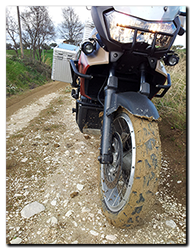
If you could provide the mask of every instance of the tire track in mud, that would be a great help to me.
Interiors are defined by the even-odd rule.
[[[97,160],[98,152],[98,148],[100,143],[98,137],[89,135],[83,135],[79,130],[75,120],[75,114],[71,114],[71,108],[75,106],[75,102],[70,96],[69,90],[66,85],[55,94],[49,96],[50,93],[43,98],[50,100],[49,105],[35,113],[33,118],[29,121],[22,117],[22,123],[26,122],[25,126],[9,135],[7,139],[7,168],[6,181],[7,207],[6,211],[7,235],[7,244],[16,242],[23,244],[141,244],[185,244],[186,240],[185,223],[185,207],[181,204],[173,197],[163,194],[160,189],[156,194],[156,202],[153,209],[149,213],[142,225],[132,229],[122,229],[116,228],[110,224],[108,222],[102,213],[98,189],[98,172],[99,164]],[[44,211],[40,212],[29,218],[25,218],[21,215],[21,211],[29,204],[36,201],[45,207]],[[163,159],[162,164],[164,169],[169,169],[168,159]],[[18,112],[15,118],[19,120],[23,115],[22,112]],[[14,125],[13,120],[10,120],[7,128]],[[32,107],[36,110],[36,106],[32,103],[27,108]]]

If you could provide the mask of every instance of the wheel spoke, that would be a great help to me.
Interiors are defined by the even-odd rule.
[[[109,201],[115,189],[112,189],[112,190],[107,200],[108,201]]]
[[[123,132],[123,129],[119,118],[118,121],[121,131],[121,136]]]
[[[123,154],[123,158],[127,156],[132,150],[132,148],[130,149]]]
[[[105,194],[104,198],[107,208],[112,211],[116,212],[120,210],[126,203],[129,198],[131,191],[131,187],[130,183],[133,183],[134,171],[132,174],[133,168],[130,167],[135,164],[132,162],[136,155],[135,145],[135,141],[134,133],[130,132],[131,131],[135,132],[133,126],[129,117],[126,113],[122,113],[115,118],[113,122],[113,140],[112,149],[113,159],[113,163],[109,165],[101,165],[102,188]]]
[[[113,204],[111,205],[114,206],[118,198],[119,198],[122,191],[121,189],[120,194],[119,192]]]

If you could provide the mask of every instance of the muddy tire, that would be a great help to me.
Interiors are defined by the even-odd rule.
[[[155,121],[151,121],[147,119],[134,116],[124,109],[120,109],[117,113],[114,119],[113,124],[115,135],[113,145],[114,149],[114,156],[116,152],[116,163],[111,166],[101,164],[100,169],[100,179],[99,186],[103,212],[110,223],[117,227],[124,228],[132,228],[142,223],[144,218],[152,208],[157,190],[158,186],[158,181],[161,164],[161,148],[159,134],[158,123]],[[115,150],[122,150],[122,153],[118,154]],[[120,168],[117,167],[117,160],[119,162]],[[118,139],[117,133],[122,139]]]

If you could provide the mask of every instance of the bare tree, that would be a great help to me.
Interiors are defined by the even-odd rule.
[[[19,49],[17,40],[18,36],[18,25],[15,19],[11,16],[9,11],[7,9],[6,11],[6,31],[8,36],[8,40],[10,40],[10,38],[13,42],[13,47],[15,51],[17,56],[18,56],[18,49],[17,51],[18,47]]]
[[[47,8],[43,6],[30,6],[29,9],[22,13],[21,17],[22,17],[24,30],[23,37],[24,42],[33,49],[33,59],[35,59],[35,55],[38,51],[37,55],[41,63],[42,57],[41,59],[42,48],[43,44],[53,38],[55,34],[55,31],[53,23],[49,16]]]
[[[21,54],[21,58],[25,57],[24,56],[23,48],[22,41],[22,35],[21,28],[20,17],[19,6],[17,6],[17,12],[18,20],[19,32],[20,42]]]
[[[77,15],[72,7],[68,7],[63,9],[62,8],[62,12],[64,21],[61,23],[60,27],[59,31],[60,29],[61,38],[65,40],[67,43],[76,45],[81,42],[83,33],[82,34],[83,26],[79,19],[79,16]]]

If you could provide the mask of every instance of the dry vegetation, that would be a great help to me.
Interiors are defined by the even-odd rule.
[[[186,128],[186,53],[184,52],[179,52],[180,61],[179,62],[175,67],[166,67],[167,72],[171,75],[172,86],[170,89],[163,98],[159,99],[154,99],[153,101],[155,104],[162,118],[168,118],[169,121],[171,125],[175,128],[177,128],[183,130]]]

